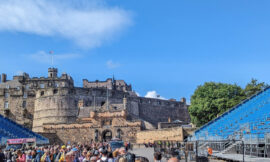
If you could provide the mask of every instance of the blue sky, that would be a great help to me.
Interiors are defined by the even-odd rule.
[[[189,1],[172,0],[168,1],[162,0],[158,1],[150,0],[144,1],[130,0],[126,1],[114,0],[107,1],[75,0],[66,1],[60,0],[52,0],[42,1],[27,0],[23,2],[19,0],[0,0],[0,7],[0,72],[6,72],[11,80],[12,75],[18,74],[24,71],[33,76],[47,76],[47,68],[51,65],[48,51],[54,50],[54,66],[58,68],[60,72],[68,72],[73,78],[77,86],[81,86],[82,79],[95,80],[104,80],[113,75],[118,79],[123,79],[128,83],[132,84],[134,90],[143,96],[150,91],[155,91],[166,99],[174,98],[178,100],[182,97],[190,98],[197,86],[209,81],[236,83],[243,86],[253,78],[269,83],[270,79],[269,73],[270,45],[270,1],[228,0],[218,1],[214,0],[204,1],[199,0]]]

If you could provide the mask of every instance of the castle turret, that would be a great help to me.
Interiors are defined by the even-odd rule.
[[[51,78],[57,78],[58,69],[56,68],[49,68],[48,71],[48,77]]]
[[[4,73],[3,72],[1,80],[3,84],[4,83],[5,83],[7,79],[7,75]]]
[[[36,132],[43,132],[43,128],[44,124],[66,124],[75,122],[77,117],[78,111],[77,105],[73,95],[69,94],[69,88],[57,88],[59,89],[51,88],[45,89],[47,90],[41,89],[37,91],[36,90],[36,95],[34,113],[33,128],[32,130]]]

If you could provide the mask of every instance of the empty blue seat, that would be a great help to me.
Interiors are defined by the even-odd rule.
[[[234,107],[217,118],[211,121],[194,132],[194,137],[193,135],[192,140],[198,140],[199,138],[207,140],[210,140],[214,138],[223,139],[227,139],[233,136],[235,139],[240,138],[240,134],[245,137],[247,135],[253,138],[264,138],[265,134],[270,133],[270,92],[270,88],[268,87],[250,98],[244,101],[238,105]]]

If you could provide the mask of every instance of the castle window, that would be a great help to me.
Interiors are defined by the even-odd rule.
[[[6,85],[6,89],[9,89],[11,87],[8,85]]]
[[[101,104],[102,107],[105,103],[105,101],[102,101]]]
[[[7,109],[9,108],[9,104],[8,101],[5,101],[4,104],[4,108]]]
[[[26,108],[26,101],[23,101],[22,106],[24,108]]]
[[[25,87],[26,90],[29,90],[29,86],[28,83]]]
[[[40,95],[43,96],[44,95],[44,91],[41,91]]]
[[[57,83],[55,83],[55,87],[59,87],[59,84]]]
[[[26,92],[25,93],[24,91],[23,98],[27,98],[27,96],[28,96]]]
[[[117,110],[117,107],[116,106],[112,107],[115,109],[113,110]]]
[[[117,134],[116,138],[117,138],[121,139],[121,135],[122,133],[121,129],[119,129],[117,130]]]
[[[58,92],[57,88],[56,90],[55,88],[53,91],[53,94],[57,94]]]
[[[45,88],[45,85],[44,84],[40,84],[40,88]]]
[[[95,141],[98,141],[98,137],[99,133],[98,130],[95,130],[95,135],[94,133]]]
[[[15,88],[18,90],[20,90],[20,87],[18,86]]]
[[[7,92],[5,92],[4,97],[7,98],[9,97],[9,93]]]

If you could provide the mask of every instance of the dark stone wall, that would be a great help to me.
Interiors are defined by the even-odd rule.
[[[160,122],[168,122],[169,117],[172,121],[179,120],[189,124],[190,121],[190,117],[188,111],[187,105],[186,104],[182,102],[170,101],[165,100],[149,99],[143,98],[139,104],[139,117],[142,119],[147,121],[151,123],[157,127],[159,121]]]

